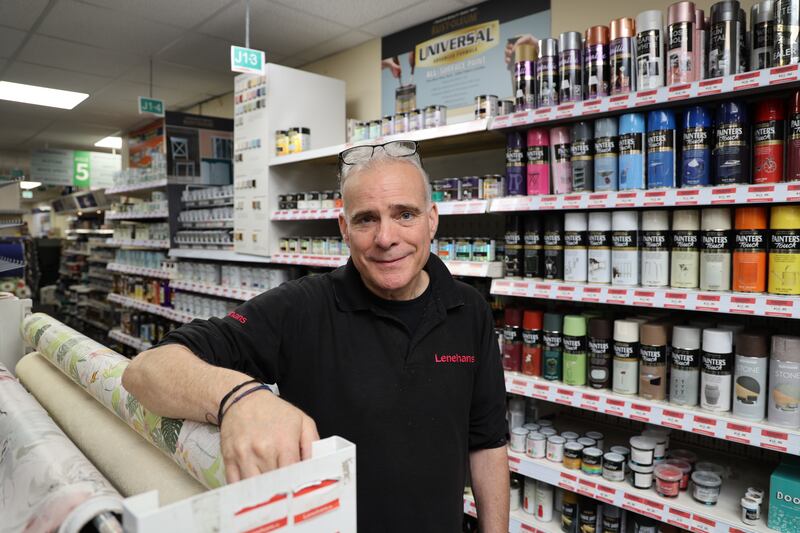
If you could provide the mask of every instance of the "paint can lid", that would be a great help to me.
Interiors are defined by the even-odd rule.
[[[697,30],[706,30],[707,28],[706,19],[704,15],[704,10],[697,8],[695,11],[695,22]]]
[[[772,358],[784,361],[800,362],[800,336],[780,335],[776,335],[772,337],[772,343],[771,350]]]
[[[727,331],[731,333],[734,348],[736,345],[735,338],[736,340],[736,334],[740,331],[744,330],[745,326],[744,324],[719,323],[715,328]]]
[[[706,352],[716,354],[728,354],[732,352],[732,335],[730,331],[719,329],[705,329],[703,332],[702,349]]]
[[[654,323],[648,323],[641,325],[640,332],[641,344],[649,346],[666,346],[668,339],[668,326],[664,324]]]
[[[730,208],[707,208],[702,210],[701,223],[701,230],[727,230],[731,229],[731,212]]]
[[[769,337],[766,333],[755,331],[742,331],[735,334],[735,339],[736,353],[743,356],[752,357],[765,358],[769,356]]]
[[[630,450],[628,447],[624,446],[617,445],[612,447],[611,446],[610,451],[621,455],[624,457],[626,457],[630,455]]]
[[[606,26],[599,25],[597,26],[593,26],[587,29],[585,33],[585,42],[590,45],[607,44],[609,41],[609,28]]]
[[[651,131],[667,129],[675,129],[675,116],[673,111],[666,109],[654,110],[649,112],[647,120],[648,124],[648,131]]]
[[[579,438],[579,434],[575,432],[570,431],[566,431],[561,434],[567,441],[575,441]]]
[[[595,441],[599,441],[603,440],[604,436],[601,432],[595,431],[588,431],[590,432],[586,432],[584,436],[588,438],[594,439]]]
[[[596,447],[592,446],[593,447],[585,447],[583,450],[583,455],[586,456],[599,459],[603,456],[603,451]]]
[[[619,135],[627,133],[644,133],[646,126],[644,113],[627,113],[619,117]]]
[[[575,49],[582,50],[583,44],[582,37],[580,32],[574,31],[568,31],[566,32],[562,32],[559,36],[559,49],[562,51]]]
[[[618,119],[614,118],[601,118],[596,120],[594,126],[595,138],[602,137],[609,137],[616,136],[618,131]]]
[[[545,128],[533,128],[528,130],[527,137],[527,142],[528,146],[545,146],[549,145],[549,130]]]
[[[581,454],[579,453],[583,451],[584,448],[585,447],[577,442],[571,441],[573,442],[567,442],[565,445],[565,450],[571,452],[575,454]]]
[[[565,126],[559,126],[550,129],[550,137],[552,144],[560,144],[567,143],[571,142],[570,128]]]
[[[588,222],[588,227],[589,231],[611,231],[611,213],[607,211],[601,211],[599,212],[593,212],[589,213]]]
[[[631,210],[621,210],[612,212],[612,231],[634,231],[638,230],[638,212]]]
[[[614,332],[613,339],[616,341],[632,343],[639,341],[639,325],[637,322],[629,320],[614,320]]]
[[[564,227],[565,231],[587,231],[587,216],[586,212],[569,212],[565,214]]]
[[[712,24],[725,21],[737,21],[739,16],[740,5],[737,0],[723,0],[715,3],[711,6],[711,20]]]
[[[773,20],[775,14],[774,9],[774,0],[764,0],[755,3],[751,8],[751,20],[753,24],[759,24],[769,22]]]
[[[614,452],[608,452],[603,455],[604,461],[611,463],[622,463],[625,461],[625,457],[621,454]]]
[[[664,481],[671,481],[675,482],[680,481],[683,477],[683,471],[675,466],[663,463],[656,465],[654,472],[657,478]]]
[[[537,46],[532,43],[522,43],[516,45],[515,54],[515,62],[528,61],[533,61],[536,59],[537,51]]]
[[[613,324],[610,319],[602,318],[591,318],[588,323],[588,335],[593,338],[598,339],[611,339],[613,334]]]
[[[586,121],[579,121],[574,123],[572,127],[572,137],[573,141],[580,139],[591,140],[593,136],[593,126],[592,122]]]
[[[639,33],[652,30],[663,31],[662,14],[661,10],[648,10],[638,14],[636,17],[636,28]]]
[[[544,232],[563,232],[564,228],[564,224],[563,215],[560,213],[550,213],[545,216],[544,225]]]
[[[558,56],[558,41],[553,38],[546,38],[541,40],[540,39],[538,58],[550,57],[551,56]]]
[[[523,330],[542,330],[543,312],[538,310],[525,310],[523,316]]]
[[[526,435],[530,432],[528,430],[520,426],[521,427],[516,427],[512,429],[511,433],[514,435],[528,436]]]
[[[586,318],[580,315],[565,315],[563,325],[564,331],[564,335],[574,337],[582,337],[586,335]]]
[[[694,484],[706,488],[711,488],[720,487],[722,483],[721,477],[713,472],[707,471],[696,471],[692,473],[691,479]]]
[[[735,229],[768,229],[768,212],[766,207],[747,206],[749,207],[737,207],[735,211]]]
[[[628,463],[629,468],[633,471],[640,474],[650,474],[654,472],[655,466],[654,464],[648,465],[641,465],[630,460]]]
[[[672,345],[674,347],[686,350],[700,350],[700,340],[701,332],[700,328],[688,326],[674,326],[672,333]]]
[[[642,212],[642,231],[665,231],[669,230],[669,212],[666,210],[647,210]]]
[[[585,447],[592,447],[596,446],[596,440],[592,438],[584,436],[577,439],[577,442],[582,444]]]
[[[509,306],[505,308],[504,313],[504,324],[507,326],[522,326],[522,315],[523,311],[522,308]]]
[[[773,206],[771,209],[771,229],[800,229],[800,206],[786,205],[782,206]]]
[[[682,2],[677,2],[669,6],[668,11],[668,19],[667,24],[670,25],[683,22],[694,22],[695,16],[695,7],[693,2],[689,1],[680,1]]]
[[[561,314],[555,313],[545,313],[543,323],[543,330],[549,332],[561,332],[563,324],[563,318]]]
[[[687,475],[691,472],[692,468],[691,464],[685,460],[679,459],[675,459],[671,458],[664,461],[664,464],[670,465],[679,469],[683,472],[682,473]]]
[[[672,229],[675,231],[695,231],[699,230],[700,224],[700,212],[697,210],[692,210],[681,209],[673,211]]]
[[[785,103],[784,99],[774,98],[767,98],[769,99],[759,100],[756,106],[754,119],[755,123],[759,123],[774,120],[784,120],[786,115],[785,110]]]
[[[622,17],[617,19],[612,20],[610,24],[610,37],[612,41],[619,38],[635,37],[636,33],[635,29],[636,27],[634,19],[630,17]]]
[[[640,436],[634,436],[629,439],[631,448],[638,450],[654,450],[658,444],[656,440],[648,437]]]

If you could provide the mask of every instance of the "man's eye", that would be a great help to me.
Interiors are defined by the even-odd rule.
[[[401,214],[400,218],[405,221],[409,221],[413,219],[415,215],[411,212],[406,211]]]
[[[374,222],[375,219],[376,218],[370,215],[366,215],[364,216],[358,217],[355,222],[357,224],[362,224]]]

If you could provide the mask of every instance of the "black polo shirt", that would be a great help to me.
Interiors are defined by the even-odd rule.
[[[432,254],[425,267],[430,277],[431,301],[412,335],[400,320],[378,307],[352,262],[330,273],[293,280],[253,298],[223,319],[196,320],[173,331],[164,341],[183,344],[210,364],[236,369],[267,382],[278,382],[281,396],[314,418],[321,438],[337,434],[357,444],[357,492],[358,526],[360,532],[460,532],[463,515],[462,495],[469,451],[505,445],[505,392],[501,361],[489,306],[475,289],[454,279],[440,259]]]

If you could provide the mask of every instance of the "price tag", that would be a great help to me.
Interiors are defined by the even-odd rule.
[[[709,80],[699,81],[698,87],[697,96],[705,96],[709,95],[718,94],[722,92],[723,78],[715,78]]]
[[[664,295],[664,308],[681,309],[686,309],[686,301],[688,296],[686,293],[674,292],[666,292]]]
[[[581,479],[579,482],[577,492],[582,495],[591,498],[595,498],[595,483],[584,479]]]
[[[536,109],[534,113],[533,122],[537,123],[539,122],[551,120],[551,114],[554,108],[548,107]]]
[[[628,101],[629,97],[627,94],[625,95],[614,96],[609,99],[608,111],[613,111],[627,108],[629,105]]]
[[[720,310],[720,295],[705,294],[701,293],[696,295],[696,310],[712,311],[716,312]]]
[[[746,314],[755,314],[755,307],[756,299],[748,297],[730,296],[729,301],[729,307],[728,311],[731,313]]]
[[[762,429],[761,432],[760,446],[764,448],[785,452],[788,450],[788,435],[787,433],[772,431],[773,430]]]
[[[608,289],[607,294],[606,303],[615,304],[625,304],[625,300],[628,293],[628,289]]]
[[[552,286],[550,284],[540,283],[535,284],[534,298],[549,299]]]
[[[642,508],[641,512],[645,515],[658,520],[661,520],[663,514],[664,506],[663,504],[650,500],[646,498],[641,498]]]
[[[595,411],[600,411],[600,397],[597,395],[586,393],[582,393],[580,400],[580,408]]]
[[[520,528],[525,531],[528,531],[532,533],[544,533],[543,531],[524,523],[520,523]]]
[[[587,100],[583,102],[582,110],[580,115],[585,115],[590,114],[599,113],[600,109],[601,99],[596,99],[594,100]]]
[[[496,129],[508,127],[510,119],[510,115],[500,115],[493,118],[491,125],[491,129]]]
[[[695,415],[693,418],[693,423],[692,432],[712,437],[716,436],[717,424],[717,420],[711,418],[703,417]]]
[[[597,484],[595,492],[595,498],[606,503],[614,504],[616,493],[616,489],[601,484]]]
[[[606,406],[605,413],[621,417],[624,416],[624,409],[625,403],[624,401],[610,398],[606,398]]]
[[[528,111],[523,112],[513,113],[510,123],[511,126],[522,126],[530,123],[533,119]]]
[[[735,203],[736,199],[737,187],[715,187],[710,190],[711,198],[710,203],[714,205],[721,204],[730,204]]]
[[[479,201],[477,202],[470,202],[466,211],[469,214],[480,214],[486,212],[486,208],[487,202],[485,201]],[[338,212],[337,215],[338,217]]]
[[[647,422],[651,422],[651,407],[646,405],[631,403],[631,419]]]
[[[761,73],[760,71],[752,71],[754,72],[745,73],[734,76],[733,87],[734,91],[758,87]]]
[[[567,285],[557,285],[556,299],[561,300],[573,300],[574,298],[575,286]]]
[[[560,119],[564,118],[568,118],[573,116],[575,105],[574,103],[570,103],[566,104],[560,105],[556,108],[556,118]]]
[[[573,475],[562,472],[559,479],[558,486],[569,491],[576,492],[577,486],[577,477]]]
[[[474,502],[470,501],[468,502],[467,513],[473,517],[477,517],[476,507]]]
[[[787,184],[786,187],[786,196],[785,200],[788,202],[795,201],[800,201],[800,184]]]
[[[509,469],[514,472],[519,472],[520,462],[521,462],[519,458],[509,455],[508,459],[509,465]]]
[[[655,292],[649,291],[635,290],[633,296],[633,305],[638,306],[652,307],[655,303]]]
[[[533,391],[531,395],[535,398],[540,399],[547,400],[549,395],[550,390],[550,386],[546,384],[538,383],[534,383]]]
[[[790,82],[798,80],[798,65],[790,65],[786,66],[772,68],[769,72],[769,84],[773,85],[774,84]]]
[[[517,379],[512,379],[511,383],[511,387],[509,389],[510,392],[515,394],[522,395],[526,395],[527,389],[527,382],[523,380]]]
[[[792,317],[794,313],[794,302],[791,300],[783,300],[768,298],[765,302],[765,315],[769,316]]]
[[[563,209],[579,209],[583,195],[577,194],[573,194],[571,195],[567,195],[563,197]]]
[[[625,493],[622,506],[624,509],[632,511],[640,514],[644,514],[644,505],[641,498],[629,493]]]
[[[644,206],[662,206],[667,205],[665,201],[667,196],[667,190],[655,190],[653,191],[646,191],[644,194]]]
[[[638,191],[632,191],[628,192],[617,192],[616,198],[615,207],[633,207],[635,206],[638,194]]]
[[[507,292],[513,296],[527,297],[532,294],[532,285],[528,283],[522,282],[513,282],[511,285],[511,290]]]
[[[657,103],[657,97],[658,89],[642,91],[637,92],[635,97],[634,104],[636,106],[651,105]]]
[[[747,444],[751,444],[752,440],[752,427],[750,426],[728,422],[726,425],[726,431],[724,438],[731,441]]]
[[[774,201],[775,191],[775,185],[754,185],[747,188],[745,201],[749,203],[771,203]]]
[[[554,195],[547,196],[540,196],[540,204],[539,209],[543,210],[548,209],[555,209],[557,205],[558,197]]]
[[[600,302],[601,288],[599,287],[582,287],[582,293],[581,300],[585,302]]]
[[[693,521],[690,527],[690,531],[697,533],[714,533],[716,528],[716,523],[715,521],[699,515],[693,513]]]
[[[690,513],[677,509],[669,507],[666,518],[667,523],[680,528],[688,530],[691,525],[691,517]]]
[[[676,85],[670,86],[667,99],[669,101],[674,101],[689,98],[690,94],[691,84],[683,84],[681,85]]]
[[[673,410],[663,409],[661,415],[661,425],[677,429],[684,429],[684,414]]]
[[[574,393],[575,392],[570,390],[561,388],[556,388],[556,395],[555,402],[566,405],[572,405]]]
[[[588,208],[603,208],[608,207],[609,203],[608,199],[609,197],[608,193],[597,193],[593,194],[589,194],[588,199]]]

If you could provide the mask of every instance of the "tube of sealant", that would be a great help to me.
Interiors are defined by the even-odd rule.
[[[637,38],[637,90],[655,89],[664,85],[664,58],[663,47],[664,41],[662,15],[661,10],[651,10],[640,13],[636,18]]]
[[[675,148],[676,144],[675,114],[670,110],[656,110],[648,113],[647,162],[647,185],[648,189],[675,186],[676,164]]]
[[[710,112],[702,106],[694,106],[685,110],[683,118],[681,180],[683,187],[710,185],[712,133],[712,117]]]
[[[569,193],[572,189],[572,180],[571,149],[570,145],[571,141],[569,128],[564,126],[552,128],[550,132],[551,152],[552,170],[551,174],[552,178],[551,192],[555,194]]]
[[[595,153],[594,158],[594,191],[618,190],[618,154],[617,121],[613,118],[602,118],[595,121],[594,136]]]
[[[619,190],[634,189],[643,189],[645,185],[645,119],[643,114],[635,113],[631,113],[620,116],[619,121]]]
[[[571,158],[573,186],[573,192],[593,190],[594,176],[594,167],[593,163],[594,155],[594,149],[593,128],[591,122],[583,121],[578,121],[572,127]]]

